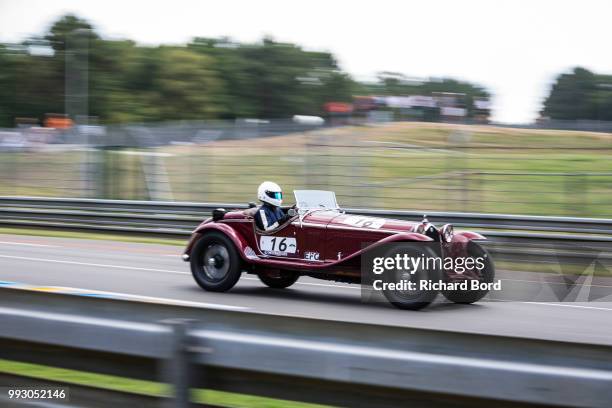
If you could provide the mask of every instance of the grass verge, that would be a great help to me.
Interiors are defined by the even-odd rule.
[[[43,380],[56,381],[117,391],[161,397],[169,395],[170,390],[168,386],[162,383],[125,378],[47,366],[0,359],[0,372],[9,374],[13,374]],[[237,408],[324,408],[324,405],[312,404],[240,394],[219,391],[198,389],[193,392],[193,401],[199,403],[205,403],[210,405]]]
[[[131,235],[124,235],[108,233],[95,233],[71,231],[51,230],[31,228],[3,228],[0,228],[0,234],[35,236],[51,237],[58,238],[69,238],[82,239],[101,240],[140,243],[144,243],[165,245],[184,246],[188,239],[160,238],[154,238],[145,236]]]

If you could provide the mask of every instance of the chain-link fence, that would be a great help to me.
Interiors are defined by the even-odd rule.
[[[102,127],[91,126],[33,137],[26,132],[6,131],[0,133],[0,195],[21,195],[194,201],[205,202],[245,202],[254,200],[257,186],[264,180],[275,180],[288,192],[295,188],[334,189],[342,206],[378,208],[586,216],[612,217],[612,135],[604,133],[574,132],[442,124],[404,123],[334,127],[278,121],[202,122]]]

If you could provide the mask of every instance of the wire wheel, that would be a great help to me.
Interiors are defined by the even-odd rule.
[[[243,265],[239,255],[234,244],[225,234],[215,231],[205,233],[198,241],[193,248],[191,260],[191,268],[192,274],[199,286],[208,291],[223,292],[232,288],[236,283],[240,277]]]
[[[227,275],[230,265],[230,261],[229,254],[225,246],[218,244],[212,244],[204,251],[203,270],[208,278],[213,281],[220,281]]]

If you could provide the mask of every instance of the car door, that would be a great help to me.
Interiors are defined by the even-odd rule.
[[[327,261],[329,259],[328,250],[327,230],[329,222],[338,215],[336,212],[315,212],[304,217],[300,224],[302,229],[302,250],[304,260],[315,263]]]
[[[300,240],[299,252],[300,252],[302,260],[308,263],[318,263],[324,261],[325,242],[327,222],[315,222],[311,219],[306,219],[301,222],[298,220],[292,222],[297,229]]]

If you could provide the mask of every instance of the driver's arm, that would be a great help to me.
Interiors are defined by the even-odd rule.
[[[282,217],[278,220],[278,223],[281,225],[293,218],[290,214],[289,216],[289,211],[290,209],[294,209],[295,210],[297,208],[295,204],[294,205],[290,207],[286,210],[281,208]]]
[[[260,223],[264,230],[267,231],[272,230],[278,227],[280,222],[276,221],[272,222],[274,223],[270,223],[270,221],[266,215],[266,214],[265,210],[261,209],[257,212],[258,219],[259,218],[260,219]]]

